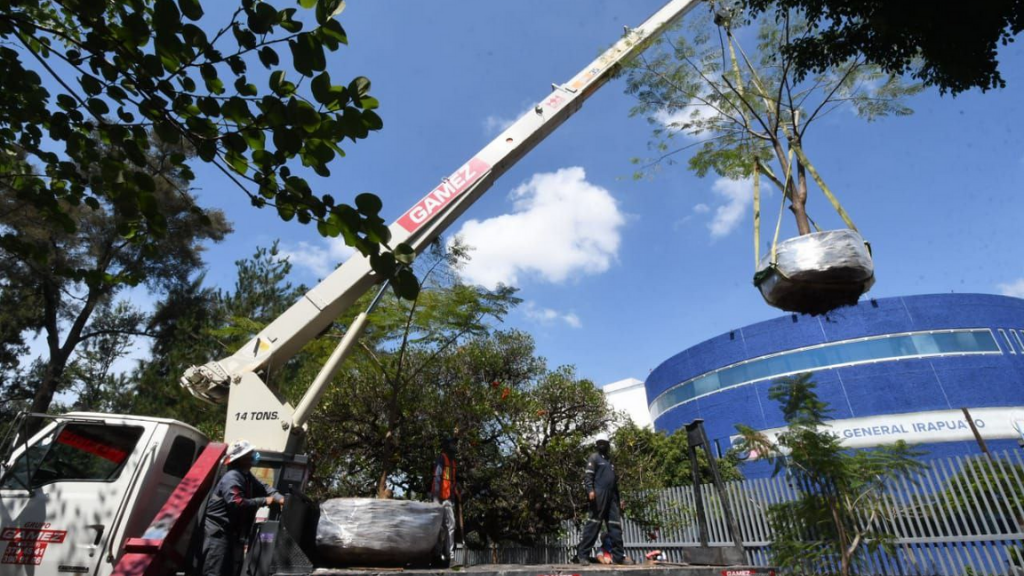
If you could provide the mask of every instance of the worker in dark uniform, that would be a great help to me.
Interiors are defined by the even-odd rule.
[[[610,540],[612,561],[616,564],[633,564],[632,560],[624,555],[621,513],[624,508],[620,497],[615,468],[610,459],[610,444],[607,434],[600,434],[596,440],[596,451],[588,459],[584,477],[584,483],[590,506],[590,515],[584,527],[582,537],[578,547],[576,557],[572,559],[574,563],[596,562],[590,554],[598,537],[602,523],[607,523],[607,534]]]
[[[440,550],[442,563],[449,566],[454,558],[455,536],[455,519],[454,500],[459,497],[458,487],[456,481],[456,462],[457,442],[455,438],[448,438],[442,444],[442,451],[435,462],[431,487],[431,494],[433,502],[442,504],[442,524]]]
[[[282,505],[285,499],[275,490],[266,486],[251,473],[252,466],[259,458],[250,442],[241,440],[233,443],[228,450],[224,461],[228,469],[212,492],[207,505],[204,523],[204,536],[201,567],[203,576],[237,576],[242,568],[243,547],[253,524],[257,510],[263,506]]]

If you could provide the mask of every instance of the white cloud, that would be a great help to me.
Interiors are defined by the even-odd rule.
[[[748,179],[740,180],[734,180],[722,177],[717,179],[712,187],[715,194],[724,199],[725,203],[716,207],[713,218],[708,224],[712,239],[718,239],[731,233],[742,220],[752,201],[753,193],[752,181]]]
[[[512,125],[517,118],[505,118],[493,115],[489,115],[484,121],[484,129],[487,134],[496,134],[502,132]]]
[[[699,203],[693,207],[693,212],[697,214],[704,214],[709,212],[710,208],[707,204],[703,203]]]
[[[1008,283],[1003,283],[996,285],[1002,295],[1015,297],[1024,298],[1024,277]]]
[[[323,247],[302,241],[294,245],[282,245],[279,252],[282,259],[287,259],[293,266],[305,269],[322,278],[333,272],[337,265],[345,261],[357,251],[346,245],[341,237],[325,239]]]
[[[551,283],[560,283],[575,275],[601,273],[607,270],[617,256],[620,242],[620,229],[626,220],[609,191],[586,181],[585,170],[580,167],[568,167],[553,173],[539,173],[512,191],[513,213],[484,220],[468,220],[456,234],[466,246],[472,247],[471,258],[462,268],[462,276],[468,282],[492,288],[499,284],[516,285],[524,277],[537,277]]]
[[[532,111],[535,105],[531,103],[513,117],[508,117],[500,115],[490,115],[485,118],[483,122],[483,127],[486,134],[490,136],[499,134],[508,128],[514,123],[528,112]]]
[[[573,328],[580,328],[582,324],[580,319],[574,312],[562,313],[550,308],[539,308],[532,300],[525,303],[523,310],[526,316],[530,319],[545,324],[557,321],[565,322],[569,326]]]
[[[688,138],[695,140],[703,140],[703,134],[694,134],[691,130],[684,128],[687,124],[706,121],[718,116],[718,111],[710,106],[701,103],[694,98],[684,108],[668,109],[661,109],[654,113],[653,117],[655,121],[670,129],[682,132]]]

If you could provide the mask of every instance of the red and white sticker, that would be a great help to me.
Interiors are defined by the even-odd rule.
[[[756,576],[759,574],[765,574],[768,576],[775,576],[774,570],[763,571],[751,570],[721,570],[721,576]]]
[[[479,179],[490,167],[487,163],[478,158],[474,158],[446,179],[436,188],[402,216],[397,222],[410,233],[417,230]]]
[[[45,554],[48,544],[58,544],[63,543],[66,537],[66,530],[52,530],[23,527],[2,527],[0,531],[0,541],[8,542],[0,560],[0,564],[40,565]]]

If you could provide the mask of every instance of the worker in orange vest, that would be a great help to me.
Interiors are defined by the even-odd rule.
[[[442,450],[434,465],[431,493],[433,502],[441,504],[443,508],[441,538],[441,560],[446,565],[450,565],[453,559],[455,542],[455,519],[454,500],[460,496],[456,478],[456,464],[457,442],[455,438],[447,438],[442,444]]]

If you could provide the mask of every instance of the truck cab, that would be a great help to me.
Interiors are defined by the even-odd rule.
[[[140,537],[168,497],[188,471],[209,440],[201,431],[172,419],[76,412],[59,416],[23,415],[14,423],[0,473],[0,573],[7,575],[57,576],[61,574],[84,574],[106,576],[112,572],[127,537]]]

